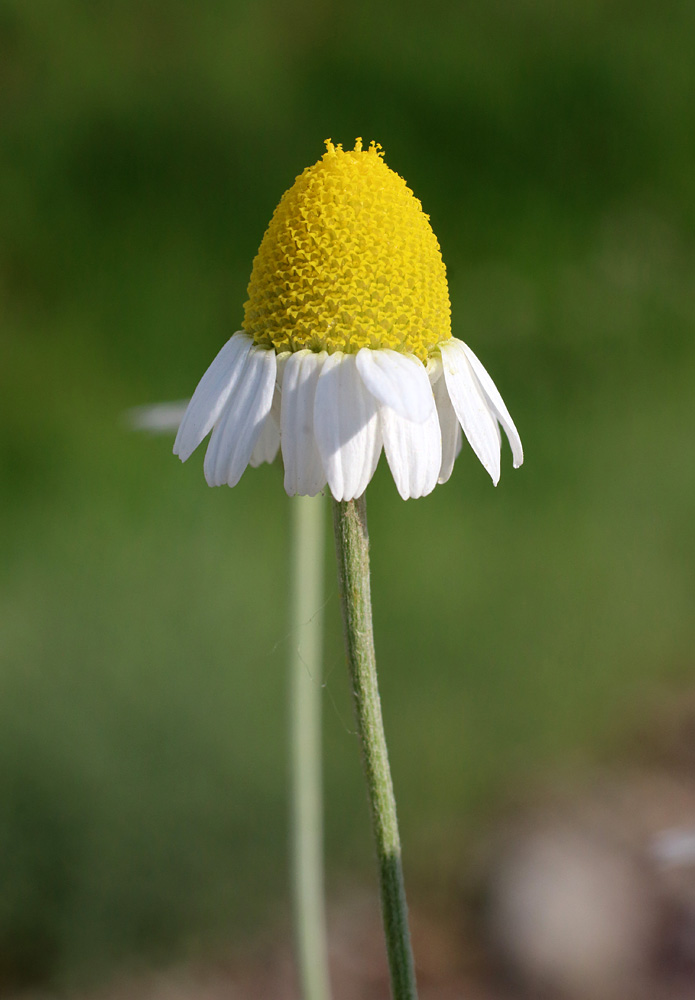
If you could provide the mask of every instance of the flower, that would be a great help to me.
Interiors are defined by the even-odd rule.
[[[496,485],[500,477],[501,425],[511,445],[514,467],[522,465],[523,451],[517,429],[492,379],[471,349],[451,335],[448,287],[439,245],[420,204],[402,179],[387,167],[378,145],[346,151],[328,141],[322,159],[304,171],[280,200],[254,261],[243,327],[223,347],[199,382],[178,430],[174,451],[184,462],[212,430],[203,468],[209,485],[236,485],[247,466],[272,461],[281,448],[287,494],[315,495],[327,485],[337,501],[360,497],[372,478],[383,447],[399,493],[404,499],[424,496],[449,478],[464,435]]]

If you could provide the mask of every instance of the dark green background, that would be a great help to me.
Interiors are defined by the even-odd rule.
[[[278,467],[250,470],[233,491],[205,487],[201,452],[181,468],[165,439],[128,434],[120,416],[131,405],[188,396],[217,349],[240,324],[251,262],[275,204],[296,174],[322,154],[324,141],[377,140],[428,210],[449,270],[455,335],[469,342],[493,374],[518,424],[528,459],[515,473],[506,444],[498,490],[466,447],[450,482],[425,500],[403,503],[383,467],[369,490],[375,612],[384,704],[412,892],[464,869],[467,846],[501,802],[549,770],[581,766],[613,751],[660,700],[690,686],[693,666],[695,275],[695,7],[685,2],[516,2],[329,5],[321,0],[216,2],[3,0],[0,4],[0,318],[2,342],[0,405],[0,986],[42,977],[64,984],[103,974],[142,955],[164,959],[256,933],[286,916],[286,685],[289,504]],[[343,663],[333,563],[327,558],[325,727],[329,885],[333,891],[351,877],[372,886],[371,847]]]

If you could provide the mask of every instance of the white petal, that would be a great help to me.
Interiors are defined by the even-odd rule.
[[[441,378],[443,374],[443,368],[441,358],[436,356],[430,356],[427,361],[426,368],[426,372],[431,386],[433,387]]]
[[[447,391],[445,379],[441,377],[435,384],[433,390],[441,430],[442,458],[438,476],[439,484],[447,482],[451,475],[455,459],[460,451],[462,442],[461,428]]]
[[[234,391],[214,429],[203,466],[208,485],[215,486],[226,483],[230,486],[236,485],[248,464],[271,408],[276,376],[275,351],[254,346],[249,352],[242,372]]]
[[[134,407],[126,411],[124,415],[125,421],[131,430],[140,430],[155,434],[177,432],[189,404],[190,400],[170,402]]]
[[[496,485],[500,475],[500,443],[496,420],[491,412],[489,404],[467,358],[462,342],[452,338],[440,344],[446,387],[456,415],[473,450]]]
[[[280,441],[280,431],[271,407],[271,411],[266,419],[253,451],[249,460],[249,465],[255,468],[264,463],[273,463],[279,449]]]
[[[442,461],[442,440],[436,409],[432,410],[429,418],[423,424],[405,419],[389,407],[381,407],[380,419],[386,457],[399,493],[403,499],[422,497],[430,493],[436,485]]]
[[[181,422],[174,445],[173,451],[182,461],[186,461],[215,424],[240,377],[252,344],[252,338],[242,332],[238,332],[224,345],[200,380]]]
[[[364,383],[373,396],[382,404],[389,407],[404,418],[421,423],[429,418],[434,408],[432,393],[424,365],[414,356],[404,354],[388,349],[375,349],[363,348],[356,355],[357,369]]]
[[[336,352],[325,359],[317,384],[314,411],[314,426],[317,445],[328,484],[335,499],[340,500],[354,499],[363,493],[372,477],[378,461],[382,442],[375,399],[366,388],[357,370],[355,356]]]
[[[523,449],[517,429],[492,379],[480,361],[471,349],[465,343],[461,342],[467,357],[486,397],[497,419],[504,429],[512,450],[514,468],[518,468],[523,462]]]
[[[317,354],[306,349],[293,354],[285,363],[282,384],[281,421],[282,452],[285,469],[284,487],[289,496],[302,495],[314,496],[322,490],[327,482],[316,443],[314,431],[314,408],[317,383],[322,366],[328,355],[324,352]]]

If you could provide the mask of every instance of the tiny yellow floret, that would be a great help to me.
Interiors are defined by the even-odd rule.
[[[440,342],[451,337],[450,308],[446,272],[438,242],[419,201],[402,178],[386,166],[381,148],[373,142],[365,151],[359,138],[351,152],[328,140],[323,157],[297,177],[293,186],[283,195],[264,236],[253,265],[245,308],[244,328],[258,345],[273,346],[277,352],[303,350],[356,353],[361,348],[389,348],[416,355],[424,362]]]

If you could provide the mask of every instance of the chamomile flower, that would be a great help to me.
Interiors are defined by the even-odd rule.
[[[494,383],[472,350],[451,335],[448,287],[439,245],[420,203],[399,176],[388,168],[376,143],[364,150],[359,139],[351,152],[327,142],[324,157],[303,172],[279,202],[253,264],[242,329],[225,344],[200,381],[181,422],[173,450],[184,462],[212,430],[203,469],[209,485],[236,485],[247,466],[272,461],[281,449],[287,494],[315,495],[327,486],[336,500],[349,500],[362,495],[373,475],[383,448],[399,493],[404,499],[424,496],[449,478],[464,435],[495,484],[500,480],[501,426],[511,445],[514,468],[522,464],[523,452],[517,429]]]

